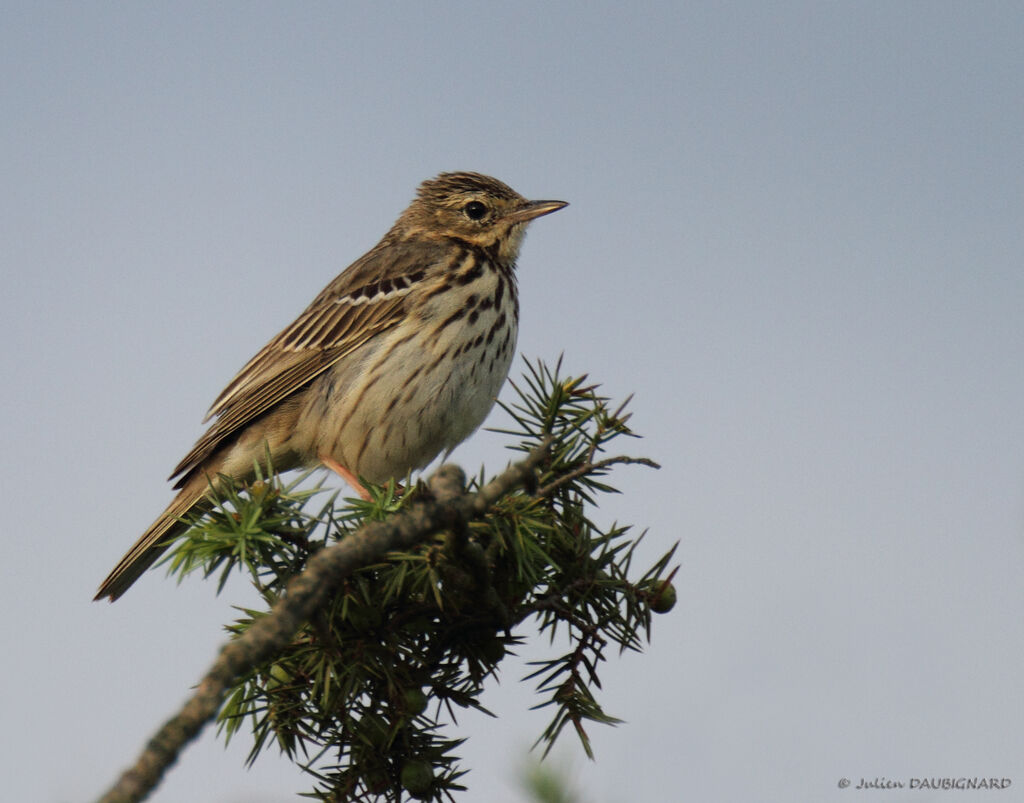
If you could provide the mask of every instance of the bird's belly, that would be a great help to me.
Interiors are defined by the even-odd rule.
[[[474,317],[474,323],[427,329],[411,338],[411,331],[399,326],[391,335],[367,347],[354,370],[329,372],[320,381],[324,388],[314,395],[321,406],[310,419],[317,422],[314,459],[327,455],[366,480],[381,483],[424,466],[442,452],[451,450],[474,431],[487,416],[507,376],[515,348],[516,326],[511,317],[491,311]]]

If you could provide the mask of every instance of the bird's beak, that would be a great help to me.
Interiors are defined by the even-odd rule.
[[[568,206],[567,202],[555,200],[539,200],[537,201],[526,201],[520,205],[506,216],[506,220],[513,222],[525,222],[551,213]]]

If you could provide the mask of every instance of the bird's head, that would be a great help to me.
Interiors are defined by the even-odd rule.
[[[416,198],[396,224],[406,229],[406,233],[439,238],[455,238],[485,249],[493,249],[502,261],[513,264],[518,253],[526,225],[529,221],[567,206],[567,202],[552,200],[530,201],[497,179],[473,172],[442,173],[420,184]]]

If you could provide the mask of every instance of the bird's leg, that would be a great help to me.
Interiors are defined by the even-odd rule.
[[[335,472],[358,493],[361,498],[367,501],[371,498],[369,493],[366,489],[351,472],[331,457],[326,455],[319,455],[319,458],[325,467]]]

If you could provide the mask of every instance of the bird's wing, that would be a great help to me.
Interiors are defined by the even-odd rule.
[[[427,276],[423,265],[431,263],[436,256],[430,249],[404,247],[384,241],[334,280],[295,321],[272,340],[245,365],[214,402],[207,417],[216,416],[216,421],[175,469],[172,478],[189,472],[201,465],[228,437],[303,387],[329,368],[375,337],[398,324],[407,314],[407,296]]]

